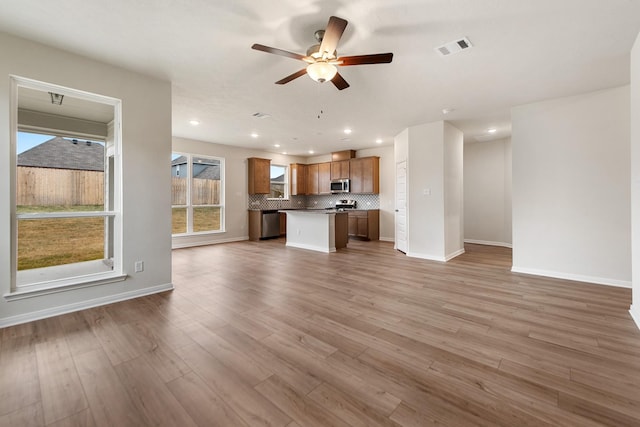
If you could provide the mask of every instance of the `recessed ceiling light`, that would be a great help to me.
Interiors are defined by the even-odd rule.
[[[255,133],[251,133],[251,137],[256,138],[258,138],[259,135],[258,134],[254,132]]]
[[[314,154],[314,151],[313,150],[309,150],[308,153],[310,154]]]
[[[497,132],[497,129],[495,128],[491,128],[487,130],[487,132],[492,134]]]
[[[375,142],[379,144],[380,144],[384,141],[382,139],[378,138]]]
[[[274,144],[274,147],[279,148],[280,146],[280,144]]]
[[[452,108],[444,108],[443,110],[442,108],[442,112],[445,116],[446,115],[456,110]]]
[[[284,155],[287,155],[287,152],[286,151],[281,153]]]
[[[201,123],[197,120],[193,119],[188,122],[193,126],[196,126],[200,124]]]
[[[344,128],[344,133],[347,134],[351,134],[352,132],[352,130],[348,128],[346,128],[345,130]]]

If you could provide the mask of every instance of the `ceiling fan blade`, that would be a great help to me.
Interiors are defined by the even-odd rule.
[[[335,16],[331,16],[327,25],[322,41],[320,48],[320,53],[326,52],[331,56],[336,50],[337,45],[346,27],[348,22],[341,18]]]
[[[340,90],[346,89],[350,86],[342,76],[338,73],[336,73],[336,74],[332,80],[331,80],[334,85]]]
[[[392,62],[393,57],[393,53],[383,53],[379,54],[361,55],[353,56],[339,57],[337,60],[337,65],[344,66],[371,64],[388,63]]]
[[[305,60],[306,56],[292,52],[259,44],[253,44],[251,47],[252,49],[274,54],[291,58],[301,60]]]
[[[285,84],[301,76],[306,74],[306,68],[305,68],[294,73],[274,83],[279,84]]]

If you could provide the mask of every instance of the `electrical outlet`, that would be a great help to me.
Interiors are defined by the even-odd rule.
[[[136,273],[143,272],[144,270],[144,262],[142,261],[136,261],[134,265],[134,270]]]

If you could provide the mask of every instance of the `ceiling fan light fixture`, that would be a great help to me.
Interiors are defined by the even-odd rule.
[[[323,61],[319,61],[308,65],[306,69],[307,73],[314,81],[322,83],[333,79],[337,73],[337,69],[335,65]]]

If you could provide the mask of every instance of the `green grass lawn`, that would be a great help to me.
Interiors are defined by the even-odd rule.
[[[24,219],[18,221],[18,270],[32,269],[100,259],[104,259],[104,245],[105,219],[101,217],[93,218],[66,218]],[[194,232],[220,230],[220,208],[214,207],[194,208]],[[103,211],[103,205],[84,205],[80,206],[17,206],[17,213],[70,212]],[[173,234],[186,232],[186,209],[174,208],[172,219],[172,230]]]

